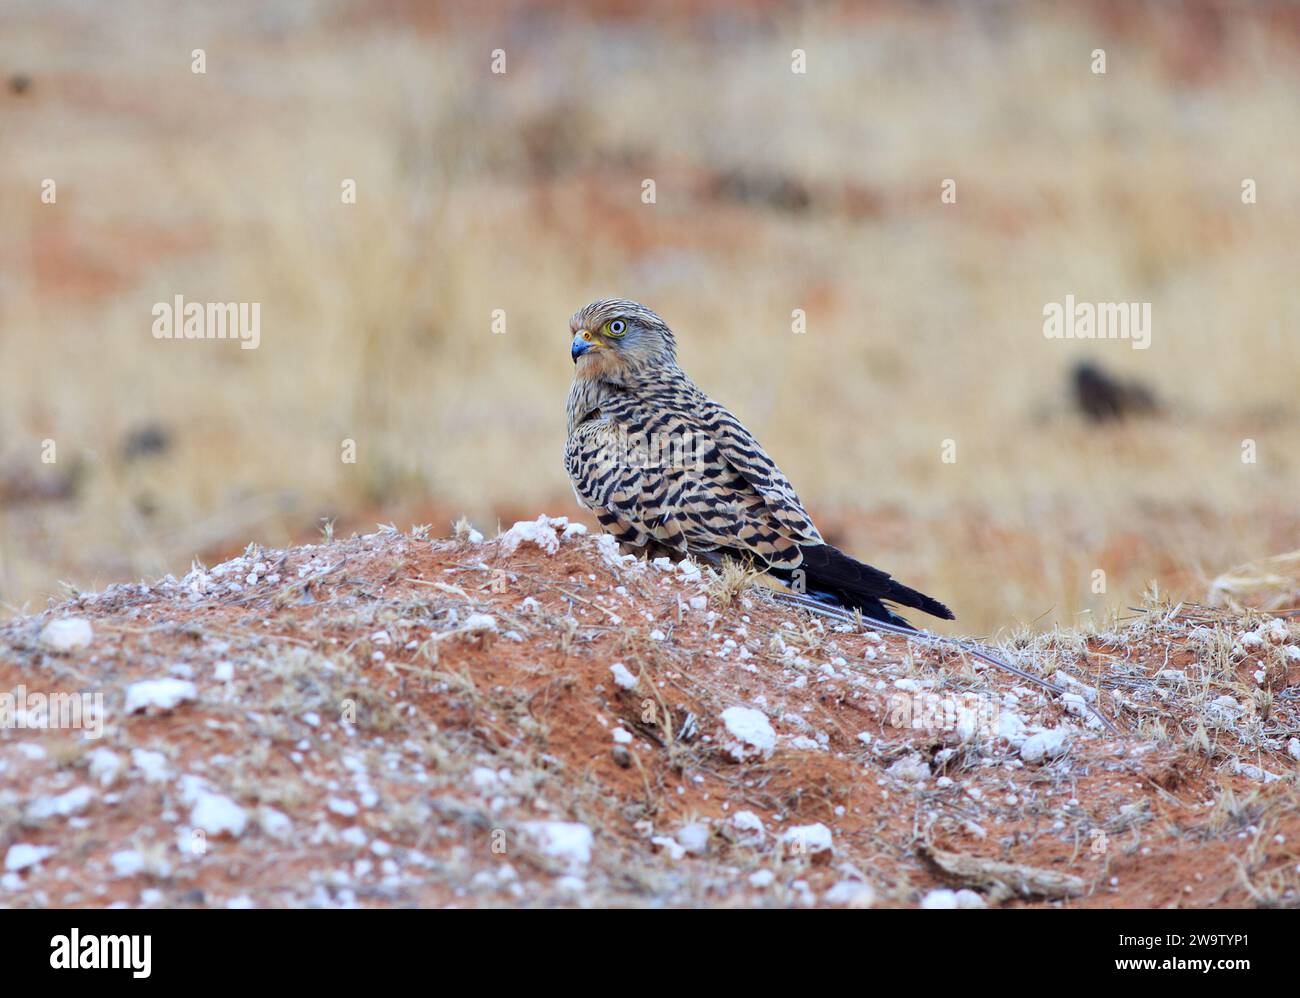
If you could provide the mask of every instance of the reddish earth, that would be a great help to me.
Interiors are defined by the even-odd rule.
[[[949,649],[853,629],[776,604],[737,578],[622,559],[605,544],[546,520],[493,541],[439,540],[392,531],[281,551],[250,549],[234,562],[149,586],[117,585],[0,626],[0,694],[99,693],[106,717],[102,733],[20,727],[11,704],[0,742],[0,904],[13,906],[808,905],[1294,906],[1300,899],[1300,824],[1295,787],[1300,728],[1300,630],[1276,617],[1154,606],[1111,634],[1054,633],[1001,652],[1095,702],[1125,733],[1115,739],[1073,706]],[[749,746],[722,721],[727,710],[735,725],[755,728]]]

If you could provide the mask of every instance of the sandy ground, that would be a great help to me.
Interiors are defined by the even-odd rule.
[[[1300,728],[1300,627],[1267,615],[1150,604],[1111,632],[1028,635],[1001,653],[1073,692],[1064,701],[952,651],[832,623],[775,604],[736,575],[634,561],[564,520],[541,518],[487,541],[463,528],[453,541],[393,530],[284,550],[249,549],[241,558],[184,577],[84,594],[0,628],[0,777],[0,906],[1257,906],[1300,902],[1300,825],[1295,787]],[[42,728],[38,694],[83,693],[102,702],[102,731]],[[1080,705],[1090,700],[1125,732],[1113,738]]]

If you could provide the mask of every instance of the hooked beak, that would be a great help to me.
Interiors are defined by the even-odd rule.
[[[580,329],[575,335],[571,347],[571,354],[572,360],[576,364],[579,358],[590,350],[600,348],[601,344],[590,330]]]

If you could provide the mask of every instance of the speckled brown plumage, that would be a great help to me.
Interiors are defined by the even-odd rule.
[[[750,561],[795,588],[883,621],[902,622],[882,600],[952,619],[947,607],[825,544],[790,483],[742,423],[692,383],[677,365],[673,333],[652,310],[628,300],[604,299],[582,308],[570,319],[575,376],[567,404],[566,466],[577,497],[628,550],[718,562],[725,556]]]

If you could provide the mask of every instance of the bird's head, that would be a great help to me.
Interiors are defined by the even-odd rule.
[[[620,382],[648,369],[675,364],[675,340],[667,324],[653,311],[632,301],[620,299],[601,299],[577,311],[569,321],[572,335],[571,354],[579,378]]]

